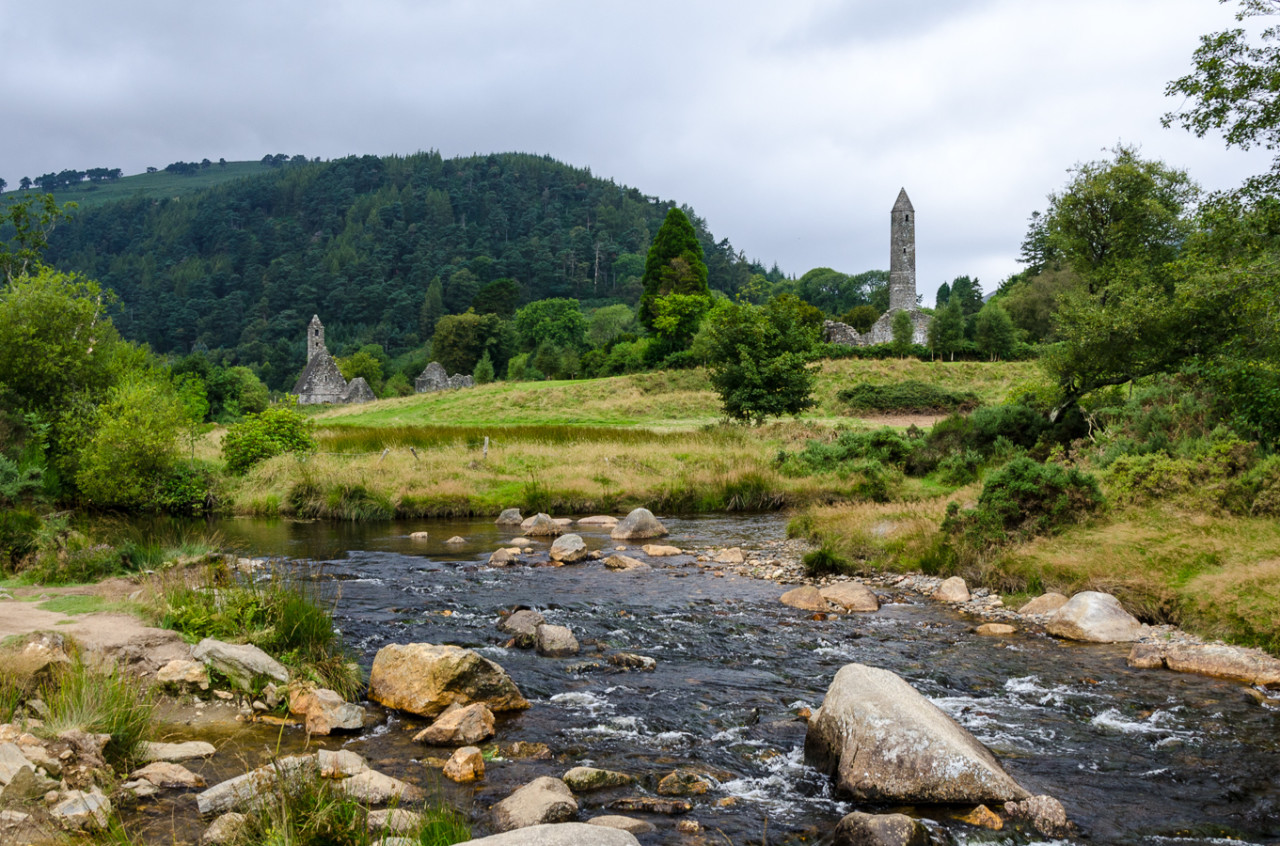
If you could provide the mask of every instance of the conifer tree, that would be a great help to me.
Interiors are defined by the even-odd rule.
[[[655,312],[653,306],[654,300],[672,293],[688,295],[708,296],[708,272],[702,249],[693,226],[683,211],[672,207],[649,248],[642,280],[643,288],[638,315],[640,321],[649,331],[654,331]]]

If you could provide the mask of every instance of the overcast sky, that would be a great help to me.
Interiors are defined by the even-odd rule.
[[[124,0],[1,0],[0,174],[13,189],[20,178],[68,168],[119,167],[129,174],[178,160],[256,159],[278,152],[328,158],[437,149],[445,155],[514,151],[545,154],[655,195],[690,205],[745,254],[796,275],[822,265],[849,272],[888,267],[888,215],[900,187],[906,187],[917,212],[917,279],[928,306],[938,284],[961,274],[977,275],[988,291],[1013,271],[1028,215],[1064,184],[1071,164],[1099,158],[1117,142],[1140,145],[1144,155],[1184,168],[1207,189],[1229,187],[1269,166],[1267,151],[1227,152],[1220,141],[1160,127],[1159,117],[1179,104],[1162,96],[1166,82],[1187,72],[1199,35],[1235,25],[1230,7],[1211,0],[747,0],[621,3],[604,0],[360,0],[226,0],[218,3]]]

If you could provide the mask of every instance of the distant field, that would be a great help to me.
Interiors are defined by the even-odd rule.
[[[74,201],[82,207],[89,207],[113,201],[138,197],[158,199],[176,197],[236,179],[264,174],[274,170],[256,161],[246,162],[230,162],[224,167],[215,163],[208,168],[188,176],[169,173],[162,171],[126,176],[116,181],[93,184],[86,181],[71,189],[54,192],[55,199],[60,203]],[[22,195],[22,191],[9,191],[0,196],[7,198]],[[161,169],[169,163],[165,162],[153,165]]]

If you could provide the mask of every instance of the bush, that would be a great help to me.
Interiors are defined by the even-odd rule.
[[[852,569],[852,565],[845,559],[826,545],[804,555],[802,561],[806,574],[811,577],[847,573]]]
[[[21,508],[0,508],[0,571],[11,572],[25,558],[36,549],[37,537],[42,522],[34,512]]]
[[[1055,532],[1065,526],[1078,521],[1100,508],[1104,501],[1094,477],[1073,468],[1068,469],[1056,464],[1042,464],[1021,456],[987,477],[976,508],[962,512],[953,501],[942,524],[943,532],[957,538],[971,551],[980,551],[1005,544]]]
[[[869,461],[901,467],[911,456],[919,443],[888,427],[868,432],[842,431],[833,442],[809,441],[802,451],[795,454],[779,453],[779,461],[787,474],[794,476],[825,472],[839,472],[851,469],[851,464]]]
[[[259,462],[283,453],[306,453],[315,451],[314,425],[294,408],[279,406],[248,417],[242,422],[229,427],[223,441],[222,449],[228,472],[234,475],[242,475]]]
[[[978,398],[974,393],[953,391],[934,385],[913,380],[886,385],[859,384],[840,391],[836,397],[855,411],[887,411],[903,413],[921,413],[967,411],[978,407]]]
[[[57,672],[42,686],[40,697],[50,712],[39,731],[51,737],[72,729],[111,735],[103,754],[109,764],[126,771],[134,759],[137,746],[149,734],[155,702],[150,690],[137,678],[118,666],[91,668],[77,656],[70,666]]]

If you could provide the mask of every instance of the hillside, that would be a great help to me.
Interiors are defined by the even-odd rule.
[[[234,180],[270,174],[275,169],[259,161],[244,161],[213,165],[188,175],[162,171],[124,176],[113,181],[88,182],[51,192],[59,204],[75,202],[81,211],[118,201],[131,199],[168,200],[179,199]],[[10,191],[0,196],[5,198],[22,196],[26,192]]]
[[[521,303],[549,297],[572,297],[597,303],[636,302],[647,245],[672,204],[543,156],[508,154],[445,159],[435,152],[404,157],[363,157],[259,169],[259,173],[198,189],[199,180],[214,180],[217,165],[189,177],[155,173],[99,187],[93,197],[111,191],[124,199],[89,204],[55,232],[47,258],[57,267],[95,277],[119,297],[113,320],[125,337],[146,342],[159,352],[180,354],[204,347],[230,363],[250,365],[274,388],[287,388],[304,365],[303,328],[313,313],[322,316],[335,355],[361,344],[378,343],[392,356],[416,348],[428,339],[418,318],[428,284],[439,277],[446,313],[463,313],[486,284],[509,277],[519,282]],[[737,291],[754,270],[725,238],[718,242],[695,215],[714,289]],[[132,189],[145,184],[164,196]],[[59,199],[83,199],[70,192]]]

